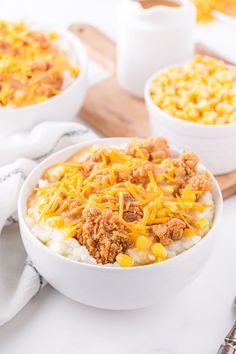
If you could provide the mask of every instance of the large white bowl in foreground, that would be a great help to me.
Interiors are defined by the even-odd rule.
[[[172,297],[197,277],[212,253],[214,244],[217,236],[216,232],[218,224],[222,211],[222,199],[220,189],[211,173],[210,176],[214,184],[213,194],[215,205],[215,215],[213,225],[210,231],[199,243],[189,250],[178,256],[160,263],[140,267],[122,268],[83,264],[53,253],[34,236],[31,231],[25,220],[26,210],[26,201],[42,174],[44,170],[59,160],[65,160],[74,153],[83,147],[93,144],[98,144],[101,146],[116,146],[120,147],[127,143],[129,139],[125,138],[108,138],[75,145],[60,151],[48,158],[34,169],[25,182],[20,193],[18,208],[20,228],[23,242],[26,250],[29,256],[38,270],[47,281],[60,292],[69,297],[84,304],[107,309],[131,309],[145,307],[160,302],[165,301]]]
[[[57,30],[61,41],[64,43],[66,52],[69,56],[73,57],[80,68],[80,72],[79,74],[68,87],[63,90],[57,95],[41,103],[34,104],[21,107],[11,108],[0,108],[0,137],[9,135],[18,132],[31,129],[36,124],[43,121],[60,121],[73,119],[78,112],[83,102],[85,96],[87,85],[87,68],[88,64],[86,51],[81,41],[70,32],[66,30]],[[48,27],[38,26],[29,23],[30,27],[43,31],[44,30],[51,30]],[[52,32],[55,28],[51,29]]]
[[[218,175],[232,171],[236,169],[236,123],[217,125],[209,125],[189,122],[173,117],[160,108],[156,106],[151,97],[149,91],[150,85],[154,78],[158,73],[157,71],[148,81],[145,87],[145,101],[150,120],[152,135],[161,135],[166,137],[169,141],[170,145],[178,149],[186,149],[197,153],[201,161],[213,174]]]

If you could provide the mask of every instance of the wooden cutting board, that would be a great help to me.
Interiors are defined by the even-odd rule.
[[[115,43],[109,38],[95,27],[87,24],[75,24],[70,26],[70,30],[83,42],[91,59],[102,68],[108,71],[109,75],[106,79],[90,87],[87,93],[84,104],[80,112],[80,116],[82,120],[100,134],[106,137],[118,136],[119,137],[126,137],[135,136],[144,137],[150,135],[148,117],[143,100],[134,97],[129,94],[118,85],[116,78],[115,66],[116,56],[116,50]],[[234,172],[220,176],[217,176],[224,198],[229,197],[236,193],[236,170]],[[210,52],[199,43],[196,47],[196,51],[201,54],[208,54],[216,57],[215,53]]]

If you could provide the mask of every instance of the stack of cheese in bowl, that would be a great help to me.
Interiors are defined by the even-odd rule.
[[[204,164],[215,174],[220,174],[229,172],[236,169],[236,142],[235,138],[236,130],[236,87],[235,83],[236,73],[236,68],[213,58],[207,57],[197,57],[192,60],[181,65],[172,66],[157,73],[148,81],[145,90],[145,99],[150,118],[153,134],[160,133],[168,137],[171,143],[178,148],[182,147],[197,152]]]

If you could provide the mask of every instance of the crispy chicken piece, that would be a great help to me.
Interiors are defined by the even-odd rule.
[[[40,77],[40,81],[42,84],[54,86],[52,87],[57,90],[60,89],[62,82],[63,78],[62,74],[59,70],[53,69],[52,69],[42,73],[42,75]]]
[[[189,181],[190,189],[196,191],[202,191],[203,193],[209,191],[213,188],[213,184],[206,175],[197,175],[192,177],[191,177]]]
[[[129,192],[124,192],[123,195],[124,201],[124,203],[125,207],[128,203],[132,204],[131,203],[135,201],[135,200]],[[118,203],[119,201],[119,197],[117,194],[114,198],[114,203]]]
[[[62,216],[71,220],[75,220],[81,217],[82,211],[82,209],[76,209],[84,203],[84,200],[83,200],[79,198],[74,198],[64,197],[60,203],[59,204],[60,207],[65,201],[68,203],[68,208],[61,214]]]
[[[33,39],[33,40],[37,41],[42,49],[48,49],[50,46],[50,42],[43,33],[42,33],[35,31],[29,31],[28,33],[28,37]]]
[[[141,220],[143,217],[143,211],[137,206],[131,205],[129,208],[129,210],[124,212],[123,217],[125,221],[130,222]]]
[[[123,217],[126,222],[131,222],[141,220],[143,217],[143,212],[141,208],[133,204],[132,204],[135,200],[130,193],[126,192],[123,193],[123,194],[125,210],[123,214]],[[117,194],[114,198],[114,203],[118,203],[119,201],[119,197]],[[128,211],[126,208],[127,204],[129,204],[129,206]]]
[[[148,172],[151,171],[153,172],[154,171],[154,167],[152,163],[148,161],[143,161],[140,166],[134,166],[131,171],[131,175],[132,175],[131,181],[132,183],[141,184],[147,184],[149,181]]]
[[[177,181],[177,189],[185,187],[191,177],[193,177],[197,172],[197,165],[199,161],[198,157],[193,153],[191,152],[185,152],[181,153],[180,157],[173,160],[173,163],[176,168],[175,173],[175,177]]]
[[[131,174],[128,172],[127,172],[120,170],[121,171],[117,170],[115,173],[116,179],[117,179],[117,183],[119,183],[129,181],[131,180]]]
[[[49,98],[55,95],[57,91],[59,91],[61,87],[63,79],[62,73],[57,70],[51,69],[41,74],[40,75],[39,80],[41,84],[40,86],[36,88],[35,92],[38,94],[42,95],[45,97]]]
[[[40,71],[44,72],[48,70],[52,67],[52,62],[51,64],[48,60],[44,59],[39,59],[41,60],[37,60],[33,62],[32,61],[31,67],[32,71]]]
[[[146,159],[155,163],[159,162],[162,160],[171,156],[170,149],[168,143],[166,139],[161,137],[150,137],[146,139],[136,138],[132,140],[131,141],[125,150],[127,154],[137,158],[141,158],[142,156],[140,155],[143,154],[146,158]]]
[[[183,231],[186,226],[185,222],[178,218],[171,218],[167,223],[163,224],[154,225],[151,227],[151,231],[154,236],[158,242],[162,243],[164,246],[168,245],[173,241],[175,241],[181,239],[183,234]]]
[[[94,151],[96,152],[89,153],[88,157],[86,158],[83,164],[83,174],[87,177],[89,176],[94,167],[96,163],[101,162],[102,162],[102,151],[100,150],[98,151]]]
[[[91,256],[92,256],[96,259],[97,263],[114,263],[116,258],[117,254],[125,251],[130,244],[130,239],[127,234],[125,227],[120,221],[118,217],[110,209],[102,210],[96,207],[90,206],[83,211],[81,220],[82,222],[82,230],[77,234],[77,238],[80,244],[86,246]]]
[[[7,40],[1,39],[0,40],[0,54],[8,53],[9,47],[10,49],[10,45],[9,42],[5,41]]]

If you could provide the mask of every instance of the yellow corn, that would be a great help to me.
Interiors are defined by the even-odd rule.
[[[46,221],[47,225],[53,228],[59,228],[63,226],[64,226],[64,218],[60,216],[55,216],[48,218]]]
[[[194,229],[190,229],[186,228],[185,230],[184,228],[183,235],[185,237],[191,237],[195,235],[196,235],[196,231]]]
[[[121,253],[119,253],[116,258],[116,260],[122,268],[123,267],[129,267],[133,266],[134,262],[133,258],[128,255]]]
[[[49,38],[52,40],[58,39],[59,37],[58,33],[54,32],[50,32],[52,33],[49,33]]]
[[[231,112],[233,108],[234,107],[230,104],[222,102],[222,103],[217,104],[216,107],[216,111],[220,114],[224,114],[224,113],[228,114],[231,113]]]
[[[208,227],[209,225],[209,221],[205,218],[201,218],[197,220],[195,224],[196,227],[202,230]]]
[[[226,64],[214,58],[197,56],[192,60],[180,66],[174,66],[169,68],[158,74],[150,85],[150,95],[156,105],[171,115],[180,119],[191,121],[196,123],[211,124],[226,124],[236,122],[232,115],[236,102],[236,90],[234,86],[236,79],[236,71],[234,67],[230,67]]]
[[[148,250],[150,248],[151,244],[152,243],[150,238],[141,235],[141,236],[138,237],[136,241],[136,247],[140,250]]]
[[[152,252],[155,257],[162,260],[166,259],[167,255],[167,252],[165,247],[160,243],[156,243],[154,244],[153,244],[152,248]]]

